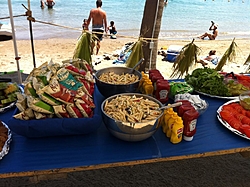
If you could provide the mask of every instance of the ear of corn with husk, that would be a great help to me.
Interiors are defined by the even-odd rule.
[[[73,59],[78,59],[76,58],[87,61],[92,67],[92,61],[91,54],[92,52],[91,45],[93,41],[92,37],[93,37],[91,33],[87,31],[84,31],[80,36],[76,45],[75,51],[74,52]]]
[[[238,47],[236,43],[235,42],[235,38],[234,38],[231,44],[227,50],[219,61],[217,66],[216,66],[215,70],[220,71],[221,71],[222,67],[226,64],[227,61],[231,62],[235,60],[236,56],[237,48]]]
[[[173,77],[177,76],[178,78],[182,77],[185,73],[187,74],[189,69],[193,64],[197,62],[197,57],[200,53],[201,49],[197,46],[194,43],[194,38],[193,41],[190,43],[184,46],[180,52],[180,53],[177,57],[175,63],[174,61],[173,67],[174,69],[172,75],[171,73],[171,77]]]
[[[131,53],[128,58],[126,62],[126,67],[128,67],[132,68],[143,58],[144,58],[142,47],[143,43],[143,40],[141,39],[140,38],[137,42],[132,45],[131,50],[132,50]]]

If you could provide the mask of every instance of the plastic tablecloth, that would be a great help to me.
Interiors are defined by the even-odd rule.
[[[73,168],[103,164],[109,164],[123,162],[146,160],[171,157],[197,154],[250,147],[250,141],[239,136],[226,129],[217,119],[216,114],[218,107],[225,103],[227,100],[212,98],[205,96],[201,96],[202,99],[206,99],[209,104],[208,110],[198,118],[197,131],[192,142],[183,141],[178,144],[172,144],[160,128],[152,137],[140,142],[128,142],[120,140],[110,134],[103,123],[97,130],[89,134],[79,135],[63,136],[40,138],[27,138],[13,133],[13,136],[9,152],[0,162],[0,174],[47,170],[66,168]],[[13,114],[14,109],[0,115],[0,119],[8,125],[7,123]],[[97,92],[100,104],[104,99],[98,90],[94,90]]]

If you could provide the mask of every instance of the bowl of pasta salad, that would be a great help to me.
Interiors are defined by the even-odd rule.
[[[116,94],[125,93],[134,93],[139,92],[139,83],[142,77],[141,73],[139,71],[135,70],[134,69],[131,73],[132,68],[122,67],[107,67],[109,68],[105,68],[98,70],[95,74],[95,79],[96,85],[100,93],[106,98],[112,96]]]
[[[102,117],[105,125],[111,134],[120,139],[127,141],[141,141],[146,139],[152,136],[156,132],[160,125],[159,123],[160,119],[163,114],[163,110],[158,109],[163,106],[161,102],[154,98],[150,96],[144,94],[134,93],[122,93],[124,94],[119,94],[109,97],[103,101],[101,107],[102,113]]]

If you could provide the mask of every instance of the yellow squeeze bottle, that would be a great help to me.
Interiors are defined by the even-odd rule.
[[[154,88],[153,87],[151,80],[145,80],[143,86],[145,94],[149,95],[153,95]]]
[[[162,122],[163,130],[164,133],[167,133],[168,127],[168,122],[169,120],[175,112],[174,113],[173,108],[168,108],[170,109],[166,109],[164,112],[164,118]]]
[[[175,120],[174,124],[172,128],[172,132],[171,135],[170,140],[173,144],[177,144],[177,143],[181,142],[182,138],[183,130],[184,127],[182,118],[178,116]]]
[[[142,71],[142,73],[141,71],[142,77],[139,83],[139,88],[142,93],[143,93],[142,88],[143,90],[143,82],[144,84],[146,74]]]
[[[167,134],[166,132],[167,137],[171,137],[172,129],[175,123],[176,118],[179,117],[175,111],[174,114],[173,113],[168,121],[167,127],[168,125],[167,130]]]

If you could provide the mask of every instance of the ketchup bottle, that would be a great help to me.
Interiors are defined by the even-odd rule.
[[[178,112],[177,112],[179,116],[183,117],[183,115],[186,111],[190,110],[195,109],[191,104],[192,103],[189,104],[185,103],[187,104],[183,104],[178,108]]]
[[[160,101],[160,102],[164,104],[165,103],[167,103],[168,99],[168,95],[170,90],[170,86],[168,81],[164,79],[160,79],[156,81],[156,87],[155,94],[155,98]]]
[[[182,105],[190,105],[191,103],[187,100],[178,100],[175,102],[182,102]],[[176,107],[175,108],[175,112],[176,110],[178,114],[180,117],[179,113],[179,109],[181,105]]]
[[[160,74],[153,74],[151,78],[152,83],[154,87],[154,90],[156,90],[156,84],[157,80],[164,79],[164,77]]]
[[[190,109],[192,110],[188,110],[184,112],[183,117],[182,116],[184,126],[183,133],[183,139],[187,141],[192,141],[193,139],[194,134],[196,133],[196,129],[197,119],[199,116],[199,112],[194,109]]]
[[[157,75],[161,74],[159,70],[155,69],[151,70],[149,70],[149,77],[151,80],[153,75]]]

